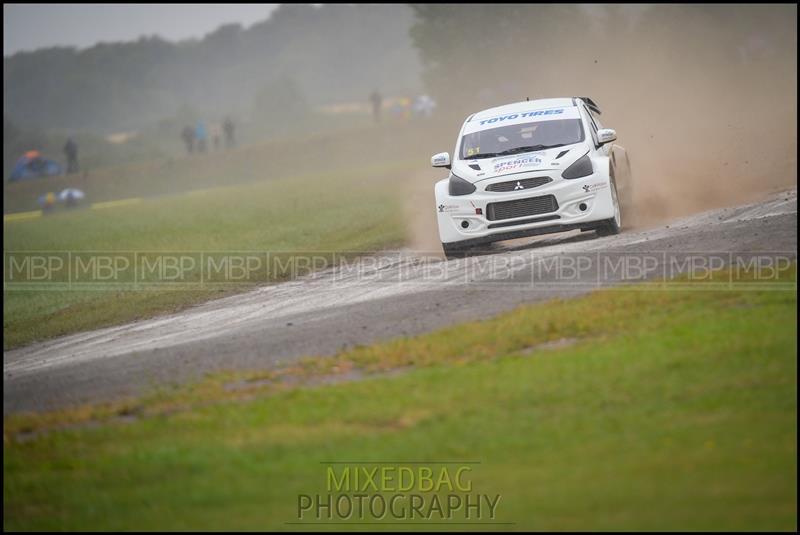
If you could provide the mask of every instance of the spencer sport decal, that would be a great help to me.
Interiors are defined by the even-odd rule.
[[[542,154],[531,154],[529,155],[512,157],[493,161],[493,170],[495,174],[541,166],[543,162]]]

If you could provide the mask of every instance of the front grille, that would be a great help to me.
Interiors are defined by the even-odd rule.
[[[486,187],[484,191],[497,192],[504,192],[534,188],[546,184],[553,180],[549,177],[546,176],[542,177],[538,177],[502,182],[492,184]]]
[[[556,199],[553,195],[547,195],[510,201],[489,203],[486,211],[487,219],[493,221],[528,216],[550,213],[558,210],[558,205]]]

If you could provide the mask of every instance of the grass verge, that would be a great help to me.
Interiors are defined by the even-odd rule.
[[[365,167],[353,171],[290,177],[148,200],[107,210],[83,210],[56,214],[34,220],[4,223],[4,251],[162,251],[282,251],[369,252],[400,244],[406,239],[396,183],[409,173],[409,166],[399,162],[393,166]],[[89,329],[118,324],[159,313],[173,311],[227,292],[219,285],[210,288],[182,287],[176,289],[151,289],[146,291],[82,289],[65,290],[37,289],[4,289],[4,350],[36,341]],[[268,274],[257,282],[269,282],[275,279]]]
[[[733,284],[731,290],[602,290],[580,299],[527,307],[484,321],[456,326],[423,336],[354,349],[330,359],[309,359],[294,368],[260,375],[218,374],[200,384],[123,403],[47,414],[12,416],[4,419],[4,529],[287,529],[296,527],[298,494],[321,492],[325,482],[324,461],[407,461],[478,460],[471,482],[478,492],[503,495],[496,520],[513,523],[502,528],[557,530],[762,530],[797,529],[797,414],[796,291],[750,290]],[[371,380],[330,383],[360,375]],[[783,279],[797,282],[794,267]]]

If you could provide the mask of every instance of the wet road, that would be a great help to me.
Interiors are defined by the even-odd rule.
[[[52,408],[137,394],[157,385],[194,380],[211,371],[268,368],[308,355],[327,355],[355,345],[428,332],[450,324],[489,317],[523,304],[579,295],[605,285],[672,276],[681,272],[760,258],[795,259],[797,247],[797,190],[774,195],[763,202],[702,213],[651,229],[627,231],[617,236],[599,238],[592,232],[576,232],[508,242],[469,258],[445,261],[435,252],[402,251],[388,252],[290,282],[272,285],[198,305],[179,313],[65,337],[4,352],[4,413]]]

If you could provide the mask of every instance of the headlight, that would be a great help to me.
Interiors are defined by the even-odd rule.
[[[562,177],[566,179],[573,179],[587,176],[593,173],[593,169],[591,161],[587,152],[587,154],[577,160],[565,170],[562,172]]]
[[[458,196],[471,194],[477,190],[475,185],[451,173],[449,180],[449,194],[452,196]]]

